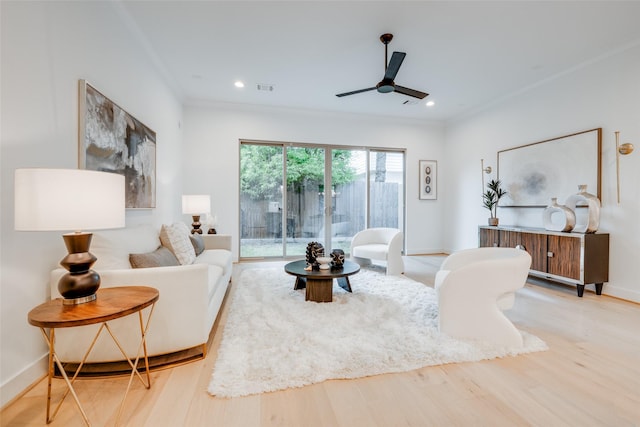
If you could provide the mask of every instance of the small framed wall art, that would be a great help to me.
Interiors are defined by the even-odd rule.
[[[79,168],[84,169],[110,172],[125,175],[125,188],[126,208],[156,208],[156,133],[120,107],[84,80],[79,80]]]
[[[433,200],[437,199],[437,161],[433,160],[419,160],[419,199],[424,200]]]

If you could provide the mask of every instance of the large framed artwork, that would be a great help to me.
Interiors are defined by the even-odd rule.
[[[156,208],[156,133],[105,96],[84,80],[79,80],[79,168],[117,173],[125,176],[126,193],[126,208]]]
[[[509,193],[500,199],[500,207],[544,207],[549,205],[551,198],[556,197],[561,204],[571,195],[578,192],[578,185],[587,184],[587,192],[597,195],[601,201],[601,160],[602,128],[597,128],[517,147],[498,152],[498,179],[502,182],[502,187]]]
[[[433,200],[437,199],[437,161],[431,160],[419,160],[419,199],[424,200]]]

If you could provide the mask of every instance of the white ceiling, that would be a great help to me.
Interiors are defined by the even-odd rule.
[[[537,1],[438,1],[382,2],[348,1],[255,1],[137,1],[123,0],[120,9],[138,31],[141,38],[185,104],[205,102],[228,102],[437,120],[448,120],[485,106],[616,51],[640,43],[640,1]],[[403,105],[405,101],[414,99],[397,93],[381,94],[375,91],[339,98],[334,94],[374,86],[384,75],[384,47],[378,36],[387,32],[395,34],[388,50],[408,53],[395,80],[397,84],[429,93],[428,97],[418,103]],[[275,85],[273,92],[258,91],[255,86],[260,83]],[[243,80],[246,85],[242,90],[234,87],[234,80]],[[437,104],[429,108],[423,104],[431,99]]]

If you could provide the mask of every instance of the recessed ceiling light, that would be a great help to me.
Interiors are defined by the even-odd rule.
[[[241,81],[237,81],[234,83],[235,87],[239,88],[243,88],[245,86],[243,82]]]
[[[428,107],[431,107],[435,105],[435,102],[430,100],[431,101],[427,101],[425,105]]]

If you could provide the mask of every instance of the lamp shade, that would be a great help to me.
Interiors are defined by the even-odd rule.
[[[15,170],[15,229],[19,231],[45,231],[62,230],[75,231],[99,229],[119,228],[125,226],[125,180],[123,175],[112,173],[78,169],[55,169],[28,168]]]
[[[210,207],[211,203],[209,195],[182,195],[182,214],[198,215],[210,213]]]

